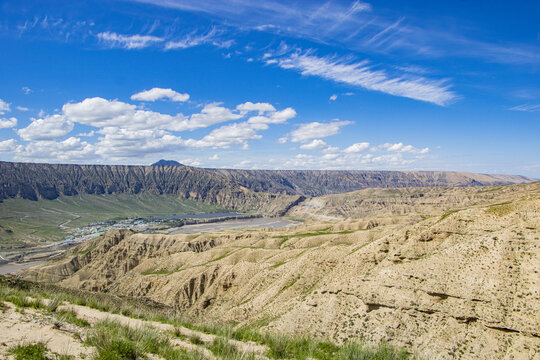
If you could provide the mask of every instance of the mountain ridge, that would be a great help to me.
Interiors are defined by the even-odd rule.
[[[523,176],[515,175],[492,175],[454,172],[432,171],[415,172],[411,171],[335,170],[255,170],[209,169],[186,166],[169,165],[159,166],[125,165],[88,165],[0,162],[0,200],[17,197],[33,200],[42,199],[54,199],[61,195],[71,196],[81,193],[94,194],[133,193],[148,192],[154,194],[174,194],[183,198],[215,203],[225,206],[239,207],[246,198],[258,198],[263,193],[275,194],[266,196],[275,197],[283,195],[311,197],[337,193],[343,193],[373,187],[450,186],[467,186],[500,185],[526,183],[535,180]]]

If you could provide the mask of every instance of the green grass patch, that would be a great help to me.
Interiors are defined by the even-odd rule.
[[[95,246],[92,246],[89,248],[78,253],[78,255],[84,255],[89,252],[93,250],[97,247],[97,245],[93,245]]]
[[[141,275],[169,275],[179,270],[156,269],[151,269],[141,272]]]
[[[288,289],[292,287],[299,279],[299,277],[294,278],[291,282],[281,289],[280,294],[284,292]]]
[[[59,320],[67,322],[80,327],[90,327],[90,323],[84,319],[78,318],[76,313],[72,310],[60,310],[55,313],[55,315]]]
[[[15,360],[50,360],[47,356],[47,349],[44,343],[38,342],[40,343],[28,344],[24,344],[26,345],[20,344],[15,346],[8,349],[8,353],[12,355]]]
[[[23,199],[6,199],[0,202],[0,227],[11,230],[11,232],[3,232],[0,237],[0,248],[10,248],[23,245],[44,243],[63,240],[67,233],[59,227],[60,223],[69,228],[81,227],[92,223],[117,219],[143,217],[222,212],[231,211],[219,206],[187,199],[181,199],[173,195],[156,195],[145,193],[143,194],[120,194],[98,195],[81,194],[74,196],[62,196],[53,200],[41,200],[35,201]]]
[[[272,237],[277,239],[281,239],[284,240],[278,245],[280,246],[285,242],[293,238],[303,238],[316,236],[327,235],[341,235],[348,234],[358,231],[356,230],[347,230],[335,232],[326,230],[323,230],[319,231],[303,233],[299,233],[287,235],[281,235]]]
[[[275,268],[274,269],[278,268],[286,263],[285,261],[280,261],[282,262],[279,262],[271,266],[271,268]]]
[[[490,206],[486,211],[487,214],[495,215],[501,217],[505,216],[513,212],[514,211],[514,207],[511,202],[507,202],[503,203]]]
[[[220,256],[205,263],[204,265],[210,264],[211,263],[216,262],[227,257],[228,256],[233,252],[231,251],[229,251]]]
[[[72,289],[67,289],[52,285],[0,277],[0,301],[12,296],[20,299],[25,297],[54,299],[48,305],[55,310],[62,301],[91,307],[103,311],[122,314],[130,317],[170,324],[177,327],[182,326],[206,333],[217,335],[219,339],[207,346],[219,359],[251,359],[254,354],[244,354],[229,345],[228,339],[235,339],[241,341],[252,341],[268,347],[267,357],[277,359],[303,359],[312,358],[322,360],[339,359],[392,360],[414,359],[403,350],[396,349],[384,343],[374,349],[355,342],[340,346],[308,336],[292,336],[262,332],[258,329],[265,326],[278,318],[263,318],[249,326],[240,326],[235,323],[209,323],[205,324],[195,323],[179,315],[174,309],[158,304],[150,304],[128,298],[121,298],[108,294],[93,293]],[[205,358],[199,353],[187,352],[171,346],[169,337],[177,334],[160,332],[151,328],[130,329],[112,321],[103,321],[88,330],[87,344],[97,347],[96,360],[143,359],[151,352],[167,360],[198,359]],[[77,321],[74,313],[57,311],[57,313],[66,317],[66,321]],[[194,344],[199,346],[200,338],[191,336],[188,340]],[[284,291],[294,285],[299,279],[295,278],[282,289]],[[57,305],[51,306],[55,301]]]
[[[146,354],[155,354],[167,360],[183,360],[202,359],[201,355],[193,352],[189,352],[176,348],[171,345],[168,336],[152,328],[131,328],[112,321],[103,321],[96,324],[86,340],[87,344],[96,348],[95,360],[134,360],[147,358]]]
[[[440,222],[447,218],[451,215],[458,212],[459,211],[461,210],[452,210],[450,211],[449,211],[442,215],[440,219],[437,221]]]

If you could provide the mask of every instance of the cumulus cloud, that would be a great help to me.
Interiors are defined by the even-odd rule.
[[[17,147],[17,141],[14,139],[8,139],[10,140],[1,141],[0,144],[0,153],[10,153],[15,151]]]
[[[148,101],[152,102],[161,99],[168,99],[172,101],[179,102],[184,102],[188,100],[190,96],[186,92],[186,94],[179,93],[171,89],[157,88],[152,88],[152,89],[140,92],[135,94],[131,96],[131,100]]]
[[[297,113],[293,108],[289,107],[280,111],[275,111],[269,115],[263,116],[256,116],[249,118],[248,122],[254,124],[260,123],[273,124],[279,124],[284,123],[293,118],[296,117]]]
[[[447,105],[457,98],[456,94],[450,90],[445,81],[439,80],[432,80],[422,77],[412,77],[408,76],[392,77],[383,70],[376,70],[366,61],[352,62],[347,59],[326,56],[320,57],[308,52],[304,53],[297,51],[291,54],[274,59],[280,68],[294,70],[299,72],[303,75],[317,76],[329,80],[389,94],[432,103],[439,105]]]
[[[0,128],[11,128],[16,126],[17,124],[17,119],[14,117],[10,117],[12,118],[0,118]]]
[[[16,109],[20,111],[29,111],[29,108],[20,106],[17,106]]]
[[[33,90],[28,87],[24,86],[23,85],[22,90],[26,95],[27,95],[33,92]]]
[[[53,140],[61,138],[68,134],[72,130],[74,126],[73,122],[67,120],[64,115],[55,114],[53,115],[38,119],[34,119],[30,125],[25,128],[17,130],[17,134],[24,140],[28,141]]]
[[[150,129],[138,130],[117,128],[115,127],[106,127],[97,132],[102,135],[99,139],[96,145],[96,154],[108,159],[119,160],[129,158],[144,157],[145,155],[168,152],[180,149],[184,146],[184,142],[181,138],[163,130]]]
[[[346,153],[359,153],[364,152],[369,149],[370,143],[368,142],[363,142],[359,143],[356,143],[348,147],[343,151]]]
[[[78,103],[69,103],[64,105],[62,109],[64,114],[70,121],[95,127],[118,127],[135,130],[161,128],[174,130],[173,129],[187,119],[181,113],[174,116],[151,111],[141,110],[137,110],[135,105],[130,104],[116,100],[108,100],[98,97],[88,98]]]
[[[228,148],[234,145],[241,145],[245,148],[247,148],[248,140],[262,139],[262,135],[258,134],[256,130],[266,130],[269,126],[265,124],[252,124],[245,122],[241,123],[235,123],[223,126],[213,130],[207,135],[200,140],[194,140],[192,139],[186,140],[186,145],[190,147],[200,148],[204,147],[221,148]]]
[[[272,112],[276,111],[275,107],[272,105],[268,103],[260,103],[245,102],[247,103],[239,104],[236,108],[236,109],[243,112],[256,111],[261,115],[266,112]]]
[[[0,100],[0,115],[2,115],[6,112],[8,112],[12,109],[10,109],[10,104],[1,99]]]
[[[298,129],[295,130],[290,133],[290,138],[292,142],[305,142],[312,139],[318,138],[322,138],[337,134],[342,126],[353,124],[349,121],[332,121],[334,122],[324,123],[316,122],[301,124]]]
[[[334,101],[337,100],[338,96],[337,94],[332,94],[329,98],[330,101]]]
[[[73,121],[79,123],[97,127],[112,126],[120,126],[127,125],[127,121],[131,122],[129,118],[135,113],[136,106],[116,100],[111,101],[98,97],[84,99],[82,102],[76,103],[69,103],[64,105],[62,109],[64,114]]]
[[[71,137],[63,141],[59,142],[47,140],[33,142],[23,147],[19,146],[15,153],[15,160],[32,161],[49,161],[51,160],[63,162],[87,161],[95,159],[94,154],[94,146],[76,137]]]
[[[385,149],[390,152],[408,153],[419,154],[425,154],[429,152],[431,150],[428,148],[418,149],[411,145],[405,145],[401,142],[397,143],[386,143],[379,146],[380,149]]]
[[[4,148],[15,149],[17,160],[48,161],[65,161],[78,159],[87,161],[121,161],[147,158],[153,155],[178,151],[183,149],[226,148],[238,145],[247,150],[250,140],[262,139],[260,132],[268,129],[270,124],[281,124],[296,116],[296,111],[292,108],[277,110],[272,104],[247,102],[232,108],[228,108],[217,102],[207,104],[199,112],[188,115],[178,114],[172,115],[141,109],[131,103],[94,97],[77,102],[65,103],[60,113],[48,116],[42,113],[40,119],[33,119],[31,124],[17,132],[21,139],[31,143],[14,147],[15,142],[3,143]],[[174,100],[179,94],[170,89],[156,88],[133,95],[133,99],[155,100],[161,98],[170,98]],[[178,136],[176,132],[191,131],[241,119],[244,121],[237,123],[231,123],[214,129],[200,138],[185,138]],[[86,132],[81,132],[65,140],[59,140],[72,132],[76,124],[92,127]],[[15,126],[17,121],[13,119],[1,119],[0,125]],[[81,140],[84,136],[89,138],[88,142]],[[211,159],[218,159],[216,154]]]
[[[148,47],[157,43],[163,42],[165,40],[159,37],[148,35],[126,35],[118,34],[114,32],[102,32],[96,35],[98,38],[109,46],[114,47],[120,47],[126,49],[140,49]]]
[[[342,152],[340,153],[334,153],[319,155],[298,154],[295,156],[282,162],[281,168],[316,169],[357,169],[361,168],[368,169],[372,169],[393,168],[398,169],[406,167],[418,160],[418,157],[408,158],[404,157],[403,153],[398,153],[386,154],[375,156],[372,154],[346,153]]]
[[[324,141],[320,139],[315,139],[310,142],[302,145],[300,147],[301,149],[312,150],[322,150],[328,148],[328,144]]]
[[[208,160],[215,161],[220,159],[219,155],[217,154],[215,154],[211,156],[208,159]]]

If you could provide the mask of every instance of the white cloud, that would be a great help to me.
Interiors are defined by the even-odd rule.
[[[390,143],[386,143],[381,145],[379,145],[378,149],[385,149],[390,152],[408,153],[419,154],[425,154],[429,152],[431,150],[428,148],[418,149],[411,145],[404,145],[401,141],[400,143],[396,143],[394,144]]]
[[[29,141],[52,140],[59,139],[66,135],[72,130],[74,126],[73,122],[67,120],[65,116],[56,114],[55,115],[47,116],[43,118],[33,120],[31,124],[25,128],[17,130],[17,134],[24,140]]]
[[[215,161],[220,159],[219,155],[217,154],[215,154],[211,156],[208,159],[208,160]]]
[[[369,149],[370,143],[368,142],[363,142],[359,143],[356,143],[348,147],[343,151],[346,153],[360,153],[365,151]]]
[[[1,141],[0,144],[0,153],[8,153],[13,152],[16,150],[17,146],[17,141],[14,139],[7,139],[9,140]]]
[[[275,112],[276,110],[274,106],[268,103],[257,103],[248,102],[241,104],[236,107],[237,110],[242,111],[248,112],[251,111],[258,111],[259,115],[261,115],[266,112]]]
[[[11,128],[16,126],[17,124],[17,119],[14,117],[10,117],[12,118],[0,118],[0,128]]]
[[[245,161],[242,161],[233,165],[234,168],[245,168],[249,166],[252,162],[248,160],[243,160]]]
[[[399,96],[446,106],[457,98],[456,94],[449,90],[450,86],[443,81],[430,80],[422,77],[411,78],[407,77],[390,77],[384,70],[374,70],[367,61],[353,62],[343,58],[327,57],[320,57],[313,55],[309,52],[303,53],[298,51],[287,56],[278,58],[278,66],[284,69],[290,69],[298,71],[303,75],[311,75],[338,82],[361,87],[370,90],[378,91],[392,95]]]
[[[322,150],[328,148],[328,144],[324,141],[320,139],[315,139],[310,142],[302,145],[300,147],[301,149],[312,150]]]
[[[75,136],[79,137],[93,137],[95,135],[95,131],[93,130],[91,131],[90,131],[86,133],[80,133]]]
[[[207,135],[200,140],[189,139],[185,142],[187,146],[197,148],[207,147],[218,148],[228,148],[234,145],[241,145],[245,148],[247,148],[248,140],[255,140],[260,139],[263,137],[257,133],[257,130],[266,130],[269,126],[265,124],[252,124],[245,122],[243,123],[236,123],[223,126],[213,130]]]
[[[318,138],[322,138],[333,135],[337,134],[342,126],[353,124],[349,121],[334,121],[327,123],[322,123],[316,122],[301,124],[298,129],[295,130],[290,133],[290,137],[292,142],[304,142],[313,139]]]
[[[234,113],[229,109],[220,105],[220,103],[211,103],[204,106],[200,113],[191,115],[190,118],[176,123],[175,125],[170,127],[171,130],[180,131],[191,130],[208,127],[212,125],[242,118],[243,115]]]
[[[163,130],[142,130],[124,129],[113,127],[106,127],[97,132],[102,135],[96,144],[96,153],[104,158],[117,160],[129,158],[143,157],[147,155],[172,151],[180,149],[184,146],[184,142],[181,138]]]
[[[284,123],[296,116],[296,111],[292,108],[289,107],[280,111],[273,112],[271,115],[261,116],[256,116],[249,118],[248,122],[254,124],[260,123],[273,124],[279,124]]]
[[[195,159],[186,158],[188,159],[181,159],[179,162],[182,164],[190,166],[200,166],[201,164],[201,163],[199,160]]]
[[[10,104],[1,99],[0,100],[0,115],[2,115],[6,112],[10,112],[11,111],[10,106]]]
[[[186,92],[186,94],[179,93],[171,89],[157,88],[152,88],[152,89],[140,92],[135,94],[131,96],[131,100],[147,101],[151,101],[151,102],[155,101],[159,99],[168,99],[172,101],[180,102],[184,102],[188,100],[190,96]]]
[[[337,94],[332,94],[329,98],[330,101],[334,101],[337,100],[338,96]]]
[[[47,161],[64,162],[87,161],[95,159],[94,154],[94,146],[75,137],[71,137],[61,142],[49,141],[39,141],[33,142],[23,147],[21,146],[17,147],[15,154],[15,160],[32,161]]]
[[[148,35],[126,35],[118,34],[114,32],[103,32],[96,35],[102,41],[112,47],[119,47],[127,49],[141,49],[164,41],[164,39],[159,37]]]
[[[22,90],[26,95],[27,95],[33,92],[33,90],[28,87],[24,86],[23,85]]]
[[[16,153],[17,159],[48,161],[68,161],[70,156],[74,159],[81,159],[85,161],[133,161],[184,149],[225,148],[240,146],[244,149],[248,148],[250,140],[257,140],[262,138],[259,132],[268,129],[270,124],[281,124],[297,115],[293,108],[287,108],[278,111],[272,104],[246,102],[231,109],[224,106],[220,103],[211,103],[206,105],[197,113],[186,116],[182,114],[171,115],[147,110],[141,110],[137,106],[117,100],[109,100],[95,96],[79,102],[64,104],[60,113],[35,119],[25,128],[17,130],[18,135],[30,144],[18,145]],[[185,139],[173,133],[209,127],[217,124],[240,119],[245,119],[240,123],[228,124],[212,130],[201,138]],[[134,98],[156,99],[165,96],[175,97],[169,88],[134,94]],[[75,124],[90,126],[94,128],[63,141],[57,140],[67,135],[74,129]],[[246,119],[250,112],[261,114]],[[91,142],[82,141],[81,137],[89,137]],[[211,159],[220,159],[216,153]],[[8,125],[14,125],[14,121],[10,120]]]
[[[16,109],[20,111],[29,111],[29,108],[20,106],[17,106]]]
[[[78,103],[68,103],[64,105],[62,109],[64,114],[73,121],[79,123],[97,127],[125,125],[127,115],[135,113],[136,106],[115,100],[110,101],[99,97],[95,97],[93,98],[87,98]]]
[[[64,105],[62,109],[64,114],[70,121],[100,128],[103,127],[120,127],[128,129],[151,129],[155,128],[172,129],[185,121],[185,117],[181,113],[173,116],[156,112],[143,110],[137,110],[135,105],[128,104],[117,100],[108,100],[98,97],[88,98],[78,103],[69,103]]]
[[[533,112],[540,111],[540,104],[521,104],[523,105],[519,105],[509,108],[509,110],[516,111],[529,112]]]

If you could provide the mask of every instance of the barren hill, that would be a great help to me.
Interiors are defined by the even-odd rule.
[[[467,358],[535,358],[540,352],[540,301],[538,268],[540,261],[540,183],[492,188],[467,189],[461,194],[454,189],[428,189],[427,195],[419,196],[417,190],[394,189],[397,205],[381,214],[377,208],[365,216],[351,204],[347,214],[359,214],[358,218],[329,222],[309,222],[290,229],[277,230],[229,231],[196,235],[150,235],[121,231],[110,233],[74,249],[53,263],[26,272],[25,278],[58,283],[63,286],[149,299],[169,305],[196,317],[224,321],[231,320],[269,330],[295,334],[308,333],[340,343],[348,339],[362,338],[375,343],[385,339],[398,346],[404,346],[426,358],[448,359]],[[462,199],[442,210],[435,205],[438,197]]]

